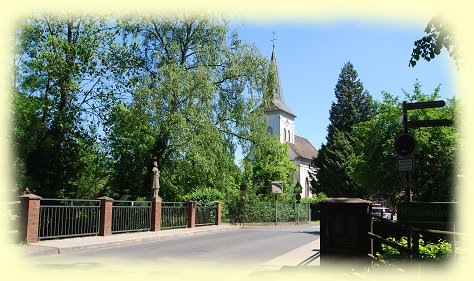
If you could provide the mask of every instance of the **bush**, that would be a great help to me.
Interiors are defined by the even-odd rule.
[[[201,188],[203,189],[198,189],[194,190],[191,194],[187,194],[183,196],[184,201],[188,201],[191,200],[201,204],[208,204],[217,201],[221,201],[224,199],[224,195],[218,190],[211,188]]]
[[[246,198],[245,205],[245,222],[275,222],[275,199],[273,196],[257,195],[251,194]],[[277,222],[287,222],[296,221],[298,217],[300,222],[308,219],[308,204],[297,204],[283,198],[278,198],[277,205]],[[235,220],[241,222],[244,215],[242,198],[239,202],[234,202],[234,205],[229,210]]]
[[[430,242],[426,243],[421,237],[419,240],[419,255],[420,259],[425,260],[443,260],[449,257],[451,253],[451,244],[444,240],[439,239],[437,244]],[[402,254],[396,249],[392,247],[382,243],[382,253],[376,253],[376,256],[380,259],[387,261],[408,258],[407,254]],[[408,245],[408,239],[404,236],[398,241],[395,239],[390,237],[388,240],[395,242],[405,247]]]

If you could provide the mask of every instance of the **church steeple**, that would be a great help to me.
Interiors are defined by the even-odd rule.
[[[273,43],[273,48],[271,57],[270,62],[270,67],[273,68],[273,72],[275,76],[275,80],[276,84],[273,90],[272,95],[272,99],[270,103],[269,108],[265,111],[282,111],[294,117],[296,117],[294,113],[290,110],[288,106],[285,104],[283,90],[281,84],[276,56],[275,46]],[[275,37],[272,41],[276,41]]]
[[[275,38],[273,35],[273,48],[270,63],[270,76],[270,83],[275,83],[272,85],[271,99],[268,106],[265,110],[268,120],[268,132],[278,136],[282,143],[287,143],[294,144],[295,138],[295,124],[294,120],[296,116],[285,103],[283,91],[281,84],[276,56],[275,43]]]

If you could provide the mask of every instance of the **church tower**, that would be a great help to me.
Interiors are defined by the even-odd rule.
[[[294,144],[295,138],[295,124],[294,120],[296,116],[289,108],[285,103],[284,98],[283,91],[281,85],[276,57],[275,47],[273,44],[273,49],[270,64],[270,66],[273,70],[274,76],[275,74],[276,85],[272,93],[272,99],[269,104],[269,108],[265,109],[265,113],[268,119],[268,126],[267,131],[272,134],[280,136],[280,142]]]
[[[289,150],[288,154],[290,161],[298,167],[297,174],[295,174],[295,178],[302,188],[302,197],[312,197],[310,178],[315,176],[314,172],[311,168],[311,161],[318,153],[314,146],[306,139],[295,134],[295,115],[285,103],[283,91],[281,84],[276,56],[275,46],[273,44],[273,48],[270,63],[274,76],[275,84],[269,105],[265,110],[268,121],[267,131],[272,134],[279,136],[280,143],[289,143]]]

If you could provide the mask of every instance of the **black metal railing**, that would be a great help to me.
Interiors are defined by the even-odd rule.
[[[112,207],[112,227],[111,232],[114,233],[130,232],[141,231],[147,231],[151,229],[151,201],[137,201],[115,200]]]
[[[162,202],[162,210],[161,225],[161,229],[184,228],[188,226],[188,207],[187,203],[183,202]]]
[[[420,248],[419,241],[422,233],[427,234],[434,234],[443,235],[447,236],[452,237],[452,251],[454,256],[456,257],[456,237],[465,237],[464,233],[457,232],[415,227],[409,224],[398,222],[391,219],[386,219],[377,214],[369,214],[372,220],[372,225],[374,222],[374,220],[390,224],[404,230],[409,231],[408,244],[407,246],[402,245],[376,234],[372,232],[367,233],[369,237],[372,241],[376,241],[387,245],[392,247],[396,249],[400,252],[406,254],[411,258],[415,259],[419,257],[420,253]],[[375,259],[375,254],[372,247],[372,252],[369,256]]]
[[[61,199],[40,199],[40,206],[38,240],[45,239],[64,237],[84,236],[91,235],[97,235],[99,232],[100,206],[100,200]]]
[[[197,226],[212,225],[216,224],[216,204],[196,204],[196,218],[195,225]]]

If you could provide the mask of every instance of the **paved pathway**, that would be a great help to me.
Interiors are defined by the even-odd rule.
[[[130,272],[135,271],[135,265],[131,265],[123,260],[117,260],[117,265],[114,259],[104,256],[87,259],[74,255],[64,255],[66,259],[58,259],[64,254],[96,249],[103,249],[118,246],[150,242],[188,236],[227,231],[238,231],[240,226],[224,224],[219,226],[208,226],[158,231],[159,232],[145,232],[118,234],[104,237],[96,236],[41,241],[24,246],[11,245],[12,249],[20,253],[23,257],[27,257],[27,262],[33,268],[44,270],[48,274],[61,269],[87,271],[101,268],[101,272],[127,268]],[[196,273],[209,278],[215,275],[231,275],[231,279],[239,280],[261,276],[288,270],[288,268],[302,269],[319,268],[319,240],[316,235],[315,240],[291,251],[263,263],[252,266],[240,266],[212,268],[206,267],[204,261],[190,263],[184,260],[174,259],[164,260],[160,263],[144,260],[139,262],[142,268],[154,267],[162,274],[170,274],[169,277],[175,277],[174,273],[178,272],[184,277],[193,277]],[[264,225],[246,225],[245,228],[272,228],[276,226]],[[50,263],[46,262],[48,256],[55,258]],[[141,268],[136,270],[142,272]],[[116,266],[111,267],[111,263]]]

